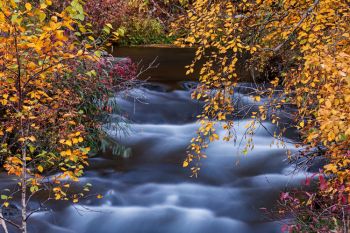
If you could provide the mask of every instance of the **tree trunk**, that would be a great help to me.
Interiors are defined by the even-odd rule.
[[[21,186],[21,207],[22,217],[22,233],[27,233],[27,209],[26,196],[27,192],[26,187],[26,149],[24,144],[22,148],[22,157],[23,165],[22,169]]]
[[[26,202],[27,194],[27,189],[26,185],[27,177],[26,175],[27,169],[26,159],[27,155],[26,145],[23,141],[21,144],[22,160],[22,165],[21,184],[21,216],[22,220],[21,227],[22,233],[27,233],[27,200]],[[25,137],[23,121],[21,118],[20,122],[21,128],[21,135],[23,138]]]
[[[27,195],[27,189],[26,185],[27,177],[27,168],[26,159],[27,155],[26,142],[21,142],[22,168],[22,172],[20,180],[21,180],[21,232],[23,233],[27,233],[27,199],[26,201]],[[18,105],[18,112],[22,113],[23,109],[23,94],[21,81],[21,63],[20,56],[18,48],[18,44],[17,40],[18,32],[17,28],[15,26],[14,42],[16,51],[17,69],[17,94],[19,98]],[[20,133],[22,138],[25,138],[26,134],[25,133],[25,125],[24,125],[22,117],[20,119]]]
[[[7,227],[6,221],[5,221],[3,216],[1,212],[0,213],[0,224],[1,224],[3,228],[5,233],[9,233]]]

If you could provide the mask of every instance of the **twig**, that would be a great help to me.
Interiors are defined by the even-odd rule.
[[[7,233],[6,230],[7,230],[6,223],[4,226],[3,223],[4,222],[10,223],[9,224],[14,226],[19,229],[23,228],[22,227],[14,222],[3,217],[2,213],[0,211],[0,221],[3,226],[4,230],[6,227],[6,229],[5,232]]]
[[[292,32],[285,41],[284,41],[272,50],[275,52],[275,53],[283,47],[291,38],[296,32],[301,25],[310,14],[317,5],[318,5],[319,1],[320,0],[315,0],[314,2],[303,15],[301,19],[295,27]]]

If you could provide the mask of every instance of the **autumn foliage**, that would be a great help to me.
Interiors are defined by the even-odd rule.
[[[85,18],[82,2],[78,0],[70,1],[61,12],[54,11],[50,0],[34,1],[28,1],[0,0],[0,7],[0,126],[0,154],[4,168],[11,175],[18,177],[18,189],[3,191],[1,198],[5,207],[9,206],[10,202],[20,199],[22,215],[22,220],[21,224],[11,223],[23,232],[27,232],[27,218],[33,213],[28,211],[28,204],[31,198],[38,193],[45,194],[45,202],[52,200],[71,200],[77,203],[80,198],[84,198],[85,193],[70,192],[70,183],[79,181],[79,177],[82,176],[84,167],[88,165],[89,141],[93,132],[101,132],[102,121],[99,117],[111,111],[108,98],[117,88],[135,78],[136,69],[129,60],[115,63],[111,66],[106,65],[106,60],[101,58],[101,53],[91,30],[82,23]]]
[[[300,133],[301,141],[297,143],[305,148],[303,154],[308,161],[320,156],[326,164],[320,171],[320,175],[325,177],[326,183],[320,185],[317,192],[298,204],[310,210],[318,201],[322,200],[322,206],[333,206],[333,212],[319,212],[319,216],[326,218],[334,218],[341,223],[349,214],[350,187],[349,156],[350,131],[350,5],[348,0],[289,0],[281,1],[267,0],[219,1],[199,0],[194,2],[187,15],[181,18],[176,27],[189,31],[188,36],[178,42],[184,46],[198,46],[195,60],[188,68],[188,73],[192,73],[198,61],[205,60],[204,64],[201,68],[200,85],[192,97],[206,101],[206,105],[200,119],[202,125],[192,143],[184,166],[191,166],[194,173],[199,172],[198,162],[204,155],[204,150],[210,141],[218,140],[214,126],[217,121],[226,121],[223,127],[229,132],[223,140],[229,140],[234,137],[234,125],[230,118],[237,111],[234,107],[232,98],[235,86],[240,79],[237,73],[237,63],[246,58],[247,67],[255,77],[271,81],[268,90],[257,90],[253,98],[257,101],[264,97],[270,100],[258,108],[259,112],[253,112],[251,124],[247,127],[253,130],[266,119],[279,126],[281,134],[277,133],[276,138],[283,140],[283,127],[280,123],[279,114],[287,106],[294,106],[297,110],[293,117],[294,122]],[[277,95],[276,88],[283,86],[283,93]],[[248,141],[247,149],[252,149],[252,144]],[[340,229],[346,230],[345,224],[340,224]],[[316,218],[310,218],[308,224],[314,222]],[[338,214],[343,212],[344,218]],[[275,60],[279,61],[273,66]]]
[[[84,9],[86,13],[86,22],[92,25],[93,32],[98,35],[103,29],[106,24],[110,24],[113,28],[112,32],[113,32],[115,36],[110,38],[113,42],[123,46],[128,45],[150,44],[163,43],[168,43],[174,39],[168,35],[170,23],[175,20],[176,16],[183,12],[188,3],[188,0],[150,0],[84,0]],[[53,8],[58,9],[62,9],[71,3],[69,0],[53,0]]]

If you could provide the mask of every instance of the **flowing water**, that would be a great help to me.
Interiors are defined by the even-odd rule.
[[[273,139],[267,130],[274,131],[274,126],[268,122],[263,123],[267,129],[259,128],[254,138],[255,149],[244,156],[241,152],[245,141],[243,136],[248,119],[237,119],[236,128],[238,139],[237,144],[220,141],[212,143],[206,152],[208,158],[202,161],[201,171],[198,178],[190,178],[190,170],[182,168],[182,162],[185,157],[188,144],[198,128],[195,117],[201,111],[202,103],[190,99],[191,88],[196,83],[183,83],[179,85],[150,84],[132,90],[127,93],[119,93],[114,97],[120,108],[120,114],[115,115],[111,124],[118,122],[122,119],[129,119],[127,134],[113,131],[108,124],[106,128],[110,136],[116,141],[128,148],[122,157],[117,157],[107,152],[90,160],[90,166],[80,182],[93,184],[92,193],[102,193],[103,199],[90,198],[77,205],[62,202],[49,204],[53,211],[44,211],[33,214],[30,219],[29,227],[30,233],[272,233],[281,231],[281,222],[271,218],[261,208],[274,209],[280,191],[299,186],[304,178],[303,174],[291,174],[292,168],[285,159],[286,148],[271,145]],[[243,108],[253,103],[244,87],[250,85],[240,84],[242,88],[237,90],[237,108]],[[1,188],[9,186],[11,181],[2,174],[1,178]],[[178,76],[184,71],[173,69],[164,75]],[[293,144],[285,144],[289,149],[295,151]],[[221,135],[226,133],[220,128],[217,132]],[[295,136],[295,132],[291,131],[286,135]]]
[[[116,95],[122,114],[114,119],[130,118],[129,133],[125,135],[111,130],[110,135],[117,141],[130,148],[128,156],[121,158],[116,158],[109,154],[91,160],[91,166],[81,182],[93,183],[93,188],[104,195],[104,199],[94,199],[83,202],[82,205],[54,205],[54,212],[43,212],[35,214],[30,229],[32,233],[162,233],[267,233],[280,232],[281,223],[270,219],[260,208],[272,208],[278,198],[280,191],[295,186],[299,186],[303,179],[302,175],[291,175],[289,165],[284,161],[286,148],[271,147],[272,137],[265,129],[258,129],[254,139],[255,149],[246,156],[242,155],[240,146],[220,141],[211,144],[207,151],[208,159],[203,160],[202,169],[198,178],[190,178],[188,169],[182,168],[182,161],[185,155],[187,145],[198,127],[194,117],[201,110],[201,104],[190,99],[191,90],[184,88],[172,90],[162,85],[153,85],[132,90],[128,94],[122,93]],[[242,119],[236,125],[238,137],[243,136],[247,120]],[[249,104],[250,98],[242,92],[241,99],[245,104]],[[273,131],[273,124],[265,122],[265,127]],[[292,144],[286,144],[293,151]],[[220,134],[225,134],[222,130],[218,129]]]

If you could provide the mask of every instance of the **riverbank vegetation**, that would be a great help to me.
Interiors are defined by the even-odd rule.
[[[27,232],[27,221],[32,214],[45,209],[45,204],[53,200],[70,200],[75,203],[87,197],[88,185],[81,192],[71,191],[71,182],[77,182],[88,164],[88,156],[92,150],[98,150],[100,139],[104,137],[102,126],[113,109],[113,104],[108,98],[117,91],[129,87],[136,76],[136,67],[129,59],[117,60],[107,56],[101,57],[103,50],[102,43],[97,43],[100,37],[93,37],[91,26],[84,24],[85,14],[81,2],[77,0],[72,1],[60,11],[56,11],[51,0],[33,1],[1,1],[0,6],[0,144],[1,163],[9,175],[17,177],[17,188],[1,190],[2,209],[18,207],[21,213],[20,221],[13,221],[0,215],[1,223],[7,233],[7,224],[15,227],[22,232]],[[30,202],[39,195],[41,201],[33,206]],[[103,39],[110,29],[108,24],[103,31]],[[11,204],[20,202],[19,206]]]
[[[171,44],[176,38],[176,36],[170,36],[170,25],[177,17],[179,15],[183,13],[188,4],[188,0],[167,0],[157,1],[153,0],[149,1],[141,0],[116,0],[104,1],[86,0],[84,3],[84,9],[87,13],[86,22],[91,23],[94,34],[99,34],[107,23],[113,27],[112,32],[115,36],[110,40],[114,43],[120,46],[140,45],[159,44]],[[70,1],[68,0],[54,0],[53,5],[60,10],[69,5]]]
[[[224,140],[230,140],[235,137],[233,120],[227,120],[239,110],[234,108],[232,96],[239,77],[236,72],[236,63],[244,57],[247,61],[246,69],[250,69],[253,76],[261,76],[266,80],[271,80],[268,91],[258,89],[252,97],[258,103],[262,98],[269,99],[268,104],[259,107],[259,111],[251,113],[252,122],[247,126],[248,134],[254,134],[254,130],[267,119],[276,125],[279,130],[275,134],[276,139],[283,141],[284,126],[279,116],[285,108],[292,107],[297,109],[292,118],[300,134],[300,140],[296,143],[303,151],[298,155],[288,155],[290,159],[309,166],[316,160],[320,160],[326,166],[318,166],[319,172],[307,179],[306,184],[313,182],[318,184],[315,191],[289,192],[281,195],[281,213],[285,213],[285,217],[292,215],[297,221],[287,226],[287,230],[294,232],[349,232],[350,172],[349,168],[350,120],[350,6],[348,0],[262,1],[215,1],[203,0],[195,1],[188,11],[178,22],[180,29],[189,32],[187,37],[180,39],[178,43],[184,46],[198,46],[195,61],[187,68],[190,75],[194,70],[195,64],[202,60],[206,61],[201,68],[200,85],[192,97],[205,101],[204,113],[199,116],[202,125],[192,143],[184,167],[190,166],[195,176],[199,170],[199,160],[205,157],[204,150],[211,141],[219,140],[214,127],[216,121],[226,121],[224,127],[228,133]],[[255,146],[250,138],[243,153]]]

